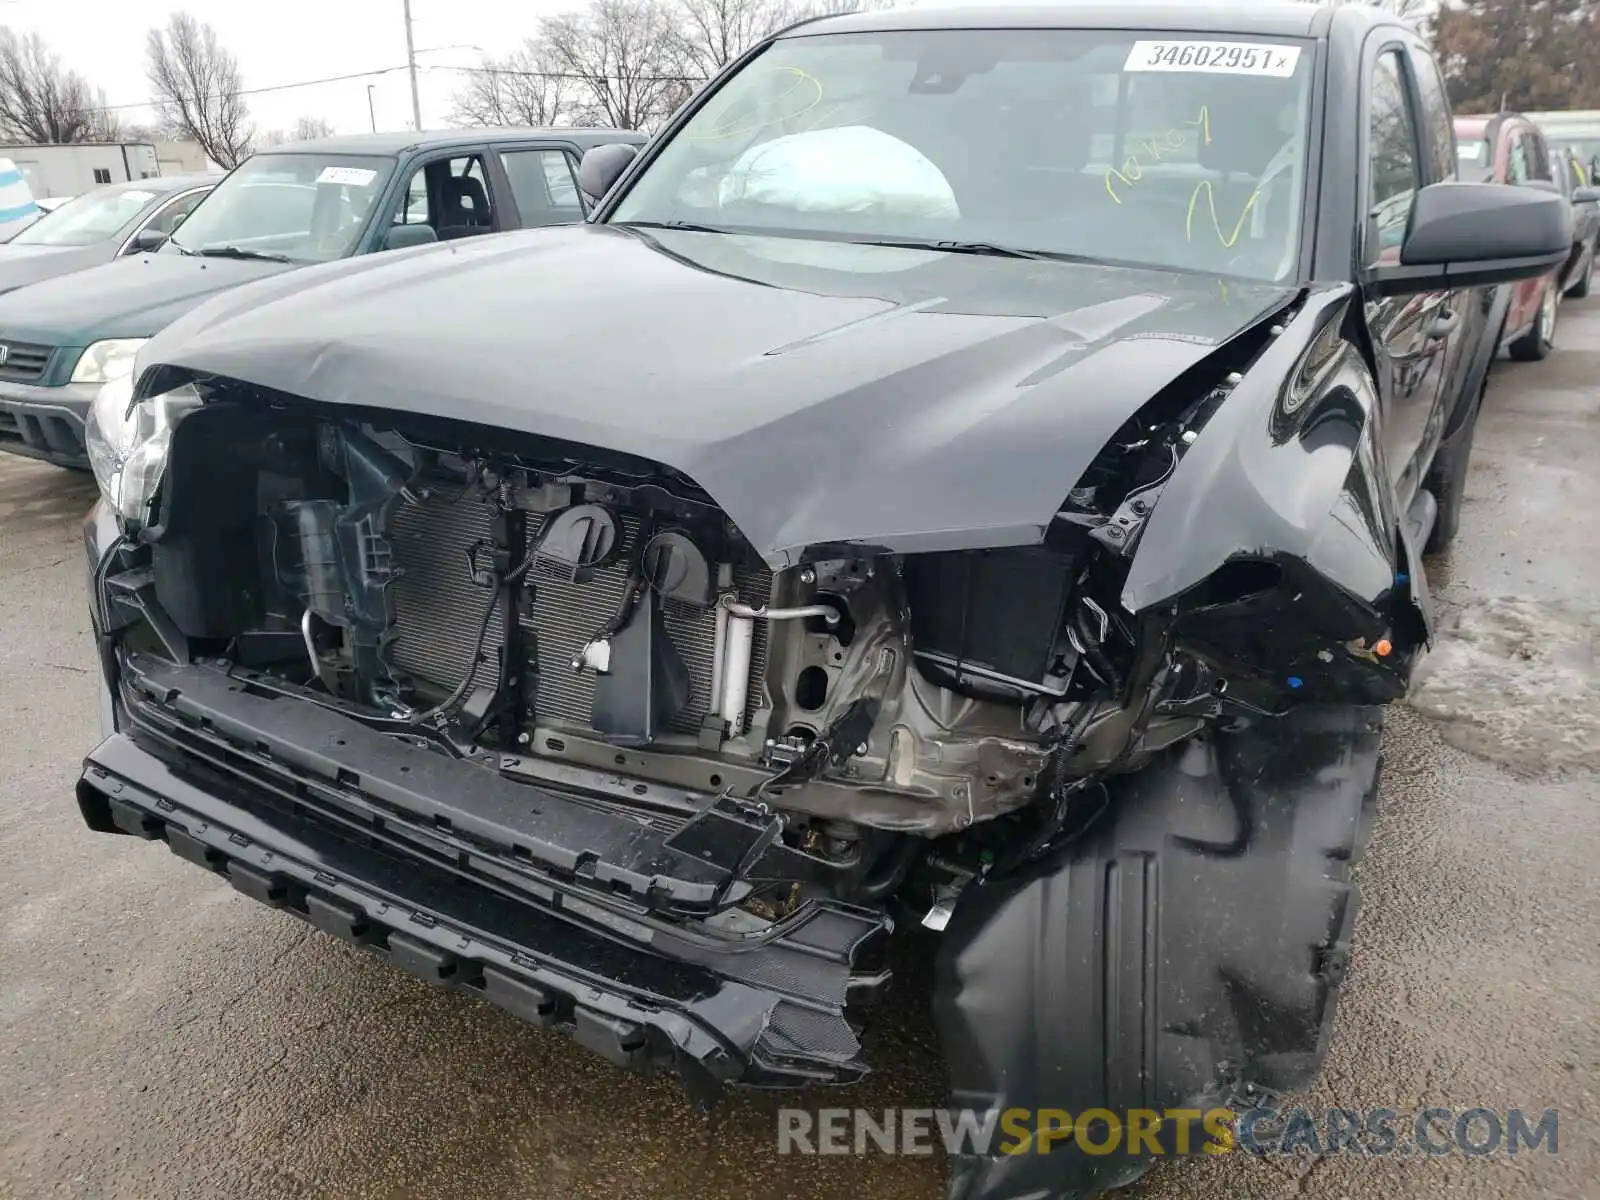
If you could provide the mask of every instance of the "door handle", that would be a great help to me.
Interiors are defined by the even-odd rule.
[[[1459,313],[1447,309],[1438,313],[1428,325],[1425,337],[1427,341],[1438,341],[1449,337],[1459,326],[1461,318]]]

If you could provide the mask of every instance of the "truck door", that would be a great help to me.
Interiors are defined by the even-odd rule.
[[[1441,394],[1441,383],[1452,335],[1461,322],[1460,315],[1450,308],[1451,291],[1370,299],[1365,310],[1377,351],[1379,386],[1384,402],[1382,441],[1401,509],[1414,497],[1425,461],[1419,458]],[[1367,59],[1365,142],[1363,158],[1366,222],[1363,241],[1364,260],[1369,264],[1397,261],[1408,227],[1412,201],[1432,169],[1425,165],[1418,115],[1420,108],[1406,64],[1405,44],[1394,40]]]

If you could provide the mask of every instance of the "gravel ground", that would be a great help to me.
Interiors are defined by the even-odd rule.
[[[671,1081],[637,1079],[471,999],[434,991],[256,904],[156,847],[87,833],[70,798],[79,759],[98,736],[77,521],[93,495],[88,480],[0,454],[0,962],[0,1197],[528,1198],[939,1197],[944,1166],[937,1158],[779,1156],[774,1098],[737,1097],[710,1118],[695,1115]],[[1600,797],[1591,732],[1600,706],[1594,650],[1600,566],[1600,302],[1564,306],[1557,354],[1543,365],[1499,364],[1479,433],[1462,542],[1433,582],[1459,638],[1437,654],[1412,702],[1391,715],[1381,817],[1368,854],[1356,956],[1324,1082],[1305,1103],[1339,1107],[1560,1109],[1560,1153],[1512,1156],[1264,1161],[1240,1155],[1162,1166],[1125,1194],[1132,1200],[1163,1198],[1600,1196],[1600,882]],[[915,995],[904,997],[869,1035],[879,1074],[854,1092],[808,1098],[814,1104],[934,1106],[945,1101],[937,1044]]]

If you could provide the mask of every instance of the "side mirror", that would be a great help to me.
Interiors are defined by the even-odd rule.
[[[384,236],[382,249],[395,250],[435,243],[440,239],[431,224],[416,224],[392,225]]]
[[[1588,185],[1581,185],[1574,189],[1572,199],[1574,203],[1600,203],[1600,186]]]
[[[135,235],[124,252],[127,255],[152,252],[159,249],[168,239],[169,235],[159,230],[147,228]]]
[[[637,155],[638,146],[614,143],[591,148],[585,152],[579,166],[578,183],[583,192],[593,200],[597,201],[603,197]]]
[[[1398,264],[1380,264],[1369,273],[1370,283],[1380,295],[1398,295],[1460,287],[1502,283],[1538,277],[1567,262],[1574,238],[1572,206],[1563,196],[1538,189],[1474,183],[1448,182],[1426,186],[1414,198],[1408,233],[1401,247]]]

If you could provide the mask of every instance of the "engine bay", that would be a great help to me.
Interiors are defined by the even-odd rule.
[[[1144,521],[1198,427],[1237,377],[1198,398],[1135,418],[1071,491],[1040,544],[893,554],[852,543],[815,547],[798,565],[773,567],[694,480],[659,464],[583,446],[376,410],[334,413],[310,402],[268,400],[221,383],[177,426],[156,520],[136,535],[149,564],[149,628],[131,635],[180,662],[206,659],[407,742],[667,828],[717,805],[778,822],[786,845],[828,863],[829,895],[858,902],[896,889],[914,863],[943,859],[956,875],[997,859],[1018,862],[1097,810],[1104,775],[1130,770],[1213,721],[1270,717],[1282,688],[1229,650],[1235,629],[1254,639],[1298,581],[1275,563],[1246,563],[1219,574],[1186,610],[1134,615],[1117,602]],[[1173,632],[1196,615],[1185,644]]]

